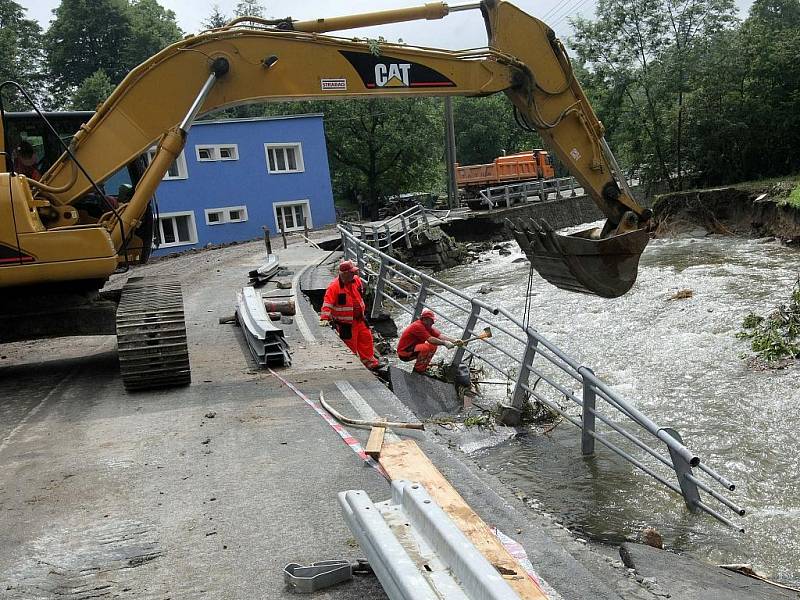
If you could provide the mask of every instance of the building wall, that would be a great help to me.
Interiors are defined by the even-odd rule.
[[[183,154],[186,178],[164,178],[156,193],[162,220],[171,221],[178,239],[169,244],[170,231],[163,231],[162,247],[155,251],[156,255],[183,251],[195,247],[263,237],[262,226],[267,226],[273,235],[280,231],[276,218],[275,207],[290,203],[307,201],[309,228],[316,228],[336,222],[322,118],[320,114],[294,117],[197,122],[190,131]],[[291,173],[269,173],[265,144],[287,144],[300,143],[303,171]],[[198,161],[196,146],[231,146],[236,144],[238,160]],[[186,239],[187,217],[193,215],[196,232],[193,243],[176,243]],[[246,209],[246,220],[227,223],[230,212],[216,209],[235,209],[233,216],[245,216],[240,206]],[[218,223],[207,223],[207,209],[216,212]]]

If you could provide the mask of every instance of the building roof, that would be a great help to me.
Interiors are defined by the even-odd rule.
[[[323,113],[307,113],[307,114],[276,116],[253,117],[247,118],[228,118],[208,120],[199,120],[194,122],[192,126],[197,126],[215,124],[242,123],[247,122],[256,122],[295,119],[310,118],[319,118],[323,117]]]

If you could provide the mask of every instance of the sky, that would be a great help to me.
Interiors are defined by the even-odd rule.
[[[422,21],[362,29],[355,32],[342,32],[335,35],[355,35],[374,38],[380,35],[389,41],[401,40],[410,44],[451,49],[465,49],[486,46],[486,34],[482,19],[477,9],[449,14],[443,21]],[[329,17],[422,5],[431,0],[349,0],[345,1],[321,0],[262,0],[261,4],[266,8],[266,15],[270,17],[288,17],[301,20]],[[593,19],[596,0],[511,0],[522,10],[544,21],[565,41],[571,34],[568,18],[580,15]],[[195,0],[158,0],[161,5],[175,12],[178,24],[185,33],[196,33],[202,29],[201,23],[211,13],[214,2],[199,2]],[[14,0],[27,9],[27,16],[37,20],[45,30],[52,18],[52,11],[61,0]],[[238,0],[216,0],[222,14],[231,15]],[[744,18],[753,0],[736,0],[740,17]],[[474,0],[460,0],[447,3],[452,6],[474,2]]]

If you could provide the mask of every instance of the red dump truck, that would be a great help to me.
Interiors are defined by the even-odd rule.
[[[479,191],[488,187],[539,179],[549,179],[554,177],[554,170],[551,158],[547,151],[540,149],[532,150],[498,157],[492,163],[462,166],[456,165],[456,183],[458,188],[463,191],[467,198],[478,196]]]

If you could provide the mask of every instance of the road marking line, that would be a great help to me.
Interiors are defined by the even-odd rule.
[[[388,475],[381,465],[373,458],[367,455],[364,450],[359,441],[353,436],[318,403],[311,400],[301,391],[298,388],[271,369],[268,369],[271,374],[290,389],[325,420],[352,450],[365,462],[372,467],[388,480]]]
[[[28,412],[18,424],[0,443],[0,452],[2,452],[21,428],[26,424],[28,420],[34,416],[51,397],[55,394],[71,379],[78,373],[79,369],[76,369],[68,374],[33,408]]]
[[[317,342],[316,338],[310,329],[302,313],[300,304],[301,302],[301,291],[299,287],[299,279],[312,265],[308,265],[295,275],[292,281],[292,290],[295,296],[296,310],[295,319],[298,329],[303,337],[308,342],[315,343]]]
[[[353,406],[355,410],[359,413],[364,420],[373,421],[378,421],[382,419],[363,398],[348,381],[342,380],[338,380],[334,383],[337,387]],[[401,441],[399,437],[388,428],[385,433],[385,441],[392,443]]]

